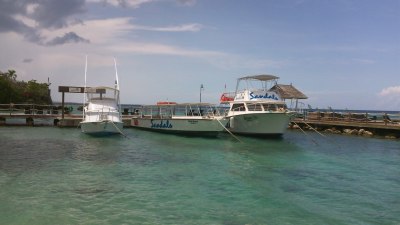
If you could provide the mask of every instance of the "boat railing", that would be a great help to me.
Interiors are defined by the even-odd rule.
[[[205,108],[207,109],[205,113],[202,115],[208,118],[212,118],[217,116],[221,116],[220,111],[215,107],[209,107]]]
[[[103,109],[91,110],[86,112],[86,115],[89,116],[95,116],[96,120],[114,120],[114,118],[120,118],[121,120],[121,116],[120,114],[117,110],[108,108],[101,108]]]
[[[163,119],[171,119],[172,117],[173,116],[169,114],[167,115],[163,114],[165,115],[161,114],[160,113],[160,118]]]
[[[191,105],[187,105],[170,107],[160,109],[159,106],[155,107],[151,106],[144,109],[140,111],[140,117],[150,119],[165,119],[191,117],[212,118],[216,116],[221,116],[220,110],[213,106],[203,105],[194,105],[196,104]]]
[[[305,103],[301,102],[297,102],[297,103],[293,105],[293,103],[292,103],[288,106],[288,110],[293,112],[295,113],[295,117],[301,118],[304,117],[305,112],[306,114],[307,108],[305,107]]]

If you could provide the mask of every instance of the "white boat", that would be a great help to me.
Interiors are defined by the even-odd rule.
[[[281,136],[285,131],[294,112],[288,110],[285,103],[276,92],[270,90],[269,85],[276,84],[278,77],[271,75],[257,75],[253,76],[247,76],[238,79],[235,93],[224,93],[221,97],[221,103],[225,103],[229,104],[229,110],[227,114],[229,121],[227,127],[232,133],[255,136]]]
[[[158,104],[152,105],[142,106],[137,117],[132,118],[131,126],[134,127],[155,131],[187,135],[206,136],[215,136],[224,130],[228,120],[223,116],[219,112],[213,105],[206,103],[192,103],[178,104],[174,102],[159,102]]]
[[[86,87],[86,72],[85,75],[85,89],[86,97],[84,103],[87,99],[87,105],[83,109],[83,120],[80,124],[82,132],[87,134],[96,135],[103,135],[118,134],[122,133],[123,125],[120,107],[120,103],[118,78],[117,71],[116,73],[116,79],[114,88],[110,87]]]

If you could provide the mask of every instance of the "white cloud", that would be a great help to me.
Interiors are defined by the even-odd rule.
[[[89,3],[95,3],[106,4],[110,5],[114,7],[124,7],[131,8],[135,9],[140,7],[142,5],[148,3],[154,2],[160,0],[85,0]],[[176,0],[176,1],[179,5],[186,6],[192,6],[196,4],[196,0]]]
[[[67,28],[59,29],[55,31],[51,31],[47,30],[42,33],[45,36],[52,39],[58,36],[61,36],[71,31],[77,33],[82,37],[89,40],[92,44],[99,44],[110,43],[125,35],[126,33],[131,31],[135,27],[130,23],[131,17],[119,17],[121,18],[102,19],[85,21],[84,23],[80,23],[72,25]]]
[[[38,25],[37,21],[34,20],[26,16],[20,14],[16,14],[12,16],[15,20],[20,22],[25,25],[32,28],[37,26]]]
[[[396,96],[400,97],[400,86],[392,86],[394,87],[389,87],[382,89],[382,91],[378,94],[381,96]]]
[[[125,53],[131,53],[150,54],[171,55],[186,56],[199,57],[220,56],[224,55],[224,53],[213,51],[193,50],[189,50],[181,48],[174,46],[166,45],[155,43],[133,42],[126,42],[119,45],[114,45],[109,47],[109,49],[116,52]]]
[[[400,86],[391,86],[393,87],[389,87],[382,89],[380,93],[378,93],[379,98],[380,97],[376,104],[377,106],[377,108],[389,110],[395,110],[395,111],[399,110],[400,106]]]
[[[200,24],[194,23],[190,24],[185,24],[177,26],[158,27],[142,26],[135,26],[135,29],[138,30],[159,31],[164,32],[187,32],[187,31],[191,32],[195,32],[199,31],[204,27]]]
[[[167,45],[158,43],[140,42],[127,40],[116,45],[111,45],[106,48],[111,52],[127,54],[161,55],[167,55],[189,57],[198,58],[216,67],[226,69],[238,68],[251,69],[280,68],[288,64],[290,62],[265,59],[255,59],[240,55],[237,55],[219,51],[205,50],[182,48],[178,46]]]
[[[67,33],[73,32],[79,34],[79,36],[93,44],[100,44],[113,43],[114,46],[116,42],[119,43],[124,39],[128,39],[127,37],[129,33],[135,30],[144,30],[164,32],[194,32],[199,31],[202,27],[202,25],[196,23],[190,24],[186,24],[174,26],[160,27],[155,27],[136,25],[133,24],[133,17],[120,17],[118,18],[100,19],[92,20],[88,20],[83,23],[78,23],[65,28],[60,29],[51,31],[49,30],[43,30],[41,34],[48,39],[53,39],[64,35]],[[130,41],[133,34],[132,32],[129,37]],[[164,54],[164,50],[160,53]]]
[[[111,5],[115,7],[121,6],[122,7],[137,8],[141,6],[143,4],[155,1],[156,0],[87,0],[87,2],[92,3],[96,3],[107,4]]]
[[[196,0],[177,0],[178,3],[185,6],[192,6],[196,4]]]
[[[68,32],[74,32],[79,34],[84,38],[90,40],[93,49],[96,46],[116,53],[151,54],[188,56],[195,57],[223,56],[227,54],[215,51],[195,50],[186,49],[175,46],[162,44],[137,41],[132,38],[134,30],[145,30],[177,32],[182,31],[197,31],[201,28],[201,24],[188,24],[176,26],[164,27],[151,27],[136,25],[132,23],[133,18],[129,17],[119,17],[121,18],[102,19],[85,21],[84,23],[72,25],[67,28],[59,29],[55,31],[44,31],[42,34],[50,40],[63,35]]]

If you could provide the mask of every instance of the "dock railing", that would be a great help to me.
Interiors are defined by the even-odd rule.
[[[62,111],[62,107],[58,105],[49,105],[27,104],[16,104],[10,103],[12,104],[0,104],[0,116],[12,116],[33,115],[31,116],[37,115],[58,116]],[[70,109],[67,107],[64,108],[64,113],[69,113]]]
[[[400,113],[396,113],[390,114],[382,112],[383,113],[378,113],[364,112],[366,113],[358,112],[345,112],[323,111],[319,110],[315,111],[304,110],[302,115],[296,118],[306,121],[331,121],[355,123],[369,123],[389,125],[400,125]]]

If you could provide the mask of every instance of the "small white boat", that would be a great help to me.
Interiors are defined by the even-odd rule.
[[[271,89],[267,86],[272,83],[276,84],[278,77],[271,75],[258,75],[254,76],[247,76],[238,79],[235,93],[224,93],[221,97],[221,103],[225,103],[229,104],[229,110],[227,114],[229,121],[227,127],[232,133],[255,136],[281,136],[285,131],[294,112],[288,110],[285,103],[276,92],[269,90]]]
[[[86,97],[84,101],[87,99],[87,105],[83,109],[83,120],[80,124],[82,132],[87,134],[96,135],[103,135],[118,134],[122,133],[123,125],[120,107],[120,103],[118,77],[117,72],[116,71],[116,79],[114,88],[110,87],[86,87],[86,73],[85,76],[85,89]]]
[[[214,105],[206,103],[194,103],[178,104],[174,102],[160,102],[155,105],[142,106],[137,117],[132,118],[131,126],[133,127],[151,130],[155,131],[171,133],[187,135],[206,136],[215,136],[224,130],[228,120],[221,115]]]

